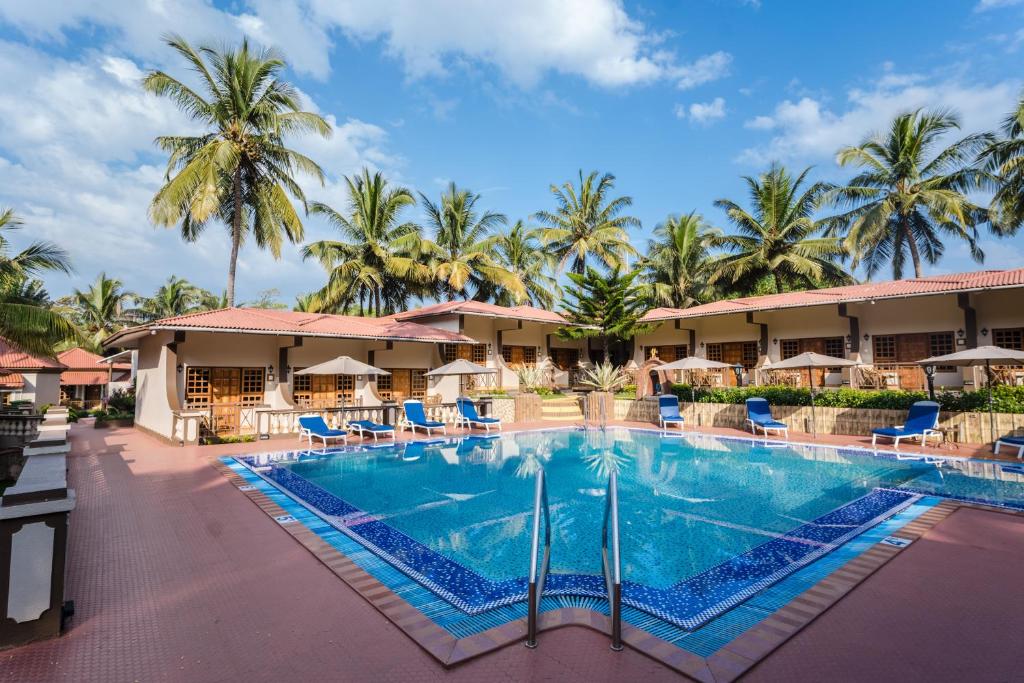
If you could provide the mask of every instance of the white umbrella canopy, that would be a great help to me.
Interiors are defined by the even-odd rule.
[[[663,364],[654,368],[655,371],[678,371],[711,370],[733,368],[730,364],[693,356],[689,356],[679,360]],[[695,404],[695,389],[691,378],[691,404]]]
[[[814,352],[805,352],[798,355],[771,365],[769,369],[807,369],[837,367],[848,367],[858,365],[855,361],[825,355]],[[810,395],[812,418],[812,435],[816,437],[816,414],[814,400],[813,372],[809,374],[810,387]]]
[[[990,429],[993,440],[999,439],[996,435],[991,382],[991,365],[1024,365],[1024,352],[993,346],[982,346],[942,356],[937,356],[918,361],[919,366],[950,366],[965,367],[984,366],[989,380],[988,404],[990,417]]]
[[[454,376],[488,374],[493,374],[498,371],[493,368],[489,368],[476,364],[464,359],[459,359],[439,367],[426,373],[427,377]]]
[[[388,371],[377,368],[347,356],[342,356],[295,372],[296,375],[329,375],[333,374],[348,375],[391,375]]]

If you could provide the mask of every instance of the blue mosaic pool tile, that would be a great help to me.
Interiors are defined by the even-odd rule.
[[[893,489],[877,489],[867,495],[693,577],[665,589],[627,581],[623,582],[623,602],[630,606],[678,626],[693,629],[824,554],[917,499],[918,495]],[[330,523],[433,592],[468,614],[478,614],[527,599],[527,577],[502,580],[490,579],[433,550],[284,467],[261,467],[252,469],[330,518]],[[545,587],[545,596],[605,597],[606,591],[603,576],[575,574],[550,574]],[[252,468],[256,460],[240,456],[237,461]]]

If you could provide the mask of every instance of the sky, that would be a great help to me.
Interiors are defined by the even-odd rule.
[[[796,169],[812,166],[811,179],[840,182],[852,174],[834,164],[835,151],[883,128],[895,113],[920,107],[950,107],[960,114],[964,134],[996,128],[1024,91],[1024,0],[801,2],[790,0],[688,0],[684,1],[536,0],[496,3],[485,0],[236,0],[0,0],[0,207],[13,207],[26,224],[12,239],[15,249],[34,239],[50,239],[69,250],[75,272],[45,278],[54,298],[86,286],[101,271],[122,280],[129,290],[148,296],[172,273],[218,293],[225,285],[229,247],[226,230],[213,224],[197,243],[184,243],[176,230],[152,226],[146,210],[163,177],[166,159],[152,144],[157,135],[194,133],[196,128],[172,103],[141,92],[140,81],[151,68],[185,77],[186,68],[160,37],[174,31],[194,43],[231,44],[244,36],[282,50],[290,65],[286,76],[302,91],[305,106],[325,116],[336,128],[331,139],[295,138],[290,144],[318,161],[327,173],[326,184],[301,178],[307,197],[344,209],[343,177],[366,167],[382,170],[389,179],[435,199],[451,180],[482,195],[480,206],[519,220],[554,206],[549,187],[591,170],[615,174],[617,193],[630,196],[642,227],[630,233],[634,246],[643,251],[653,228],[668,215],[700,211],[713,225],[729,229],[715,199],[746,200],[742,176],[759,174],[774,160]],[[286,245],[280,261],[246,244],[238,266],[239,301],[253,300],[262,289],[278,288],[283,302],[323,285],[325,275],[314,262],[302,262],[299,245]],[[1024,234],[1000,240],[985,236],[986,268],[1024,266]],[[950,245],[943,260],[928,274],[978,269],[963,245]],[[335,237],[330,227],[314,218],[306,222],[306,241]]]

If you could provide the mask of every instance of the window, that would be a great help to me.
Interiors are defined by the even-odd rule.
[[[781,359],[784,360],[791,358],[799,354],[799,340],[791,339],[781,340]]]
[[[832,357],[843,358],[845,355],[845,348],[844,339],[840,337],[836,337],[832,338],[826,338],[824,342],[825,354]]]
[[[722,345],[717,343],[713,344],[707,344],[706,349],[706,356],[708,360],[722,362]]]
[[[376,386],[377,392],[381,399],[390,400],[392,395],[393,386],[392,375],[378,375],[376,378]]]
[[[457,359],[462,359],[469,360],[475,363],[482,363],[486,362],[486,344],[442,344],[440,349],[441,357],[445,363],[453,362]]]
[[[758,358],[758,342],[744,342],[742,349],[742,365],[747,369],[751,369],[756,366]]]
[[[264,404],[264,368],[243,368],[241,376],[241,383],[240,402],[245,406],[254,406]]]
[[[415,369],[411,371],[411,395],[416,398],[420,398],[425,397],[427,385],[426,370],[422,369]]]
[[[530,346],[516,346],[502,345],[502,356],[507,365],[523,365],[532,366],[536,364],[537,358],[536,347]]]
[[[1024,329],[1019,328],[1013,329],[992,329],[992,336],[993,344],[999,347],[1020,351],[1024,351]]]
[[[660,346],[656,347],[659,359],[664,362],[671,362],[682,359],[687,357],[687,352],[688,350],[686,345],[675,345],[673,346]]]
[[[896,337],[893,335],[877,335],[873,337],[873,359],[875,363],[884,362],[896,362]]]
[[[337,405],[352,404],[355,400],[355,378],[351,375],[336,375],[336,391]]]
[[[211,401],[210,368],[189,367],[186,374],[185,395],[186,405],[189,407],[196,407],[201,408],[209,406]]]
[[[293,387],[292,391],[294,401],[301,406],[309,406],[312,400],[312,375],[303,375],[293,374],[292,383]],[[304,368],[295,368],[296,371]]]

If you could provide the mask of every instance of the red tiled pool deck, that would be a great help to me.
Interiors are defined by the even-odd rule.
[[[78,494],[78,509],[72,514],[66,593],[78,610],[62,638],[0,652],[0,681],[283,681],[294,680],[369,681],[486,680],[633,681],[679,680],[680,674],[633,649],[611,653],[605,634],[575,626],[541,633],[539,649],[529,651],[518,643],[446,669],[240,492],[210,463],[210,456],[288,448],[287,440],[197,448],[171,448],[135,430],[96,430],[80,424],[71,430],[70,479]],[[1024,562],[1024,516],[960,507],[908,547],[885,555],[886,562],[847,593],[818,601],[825,611],[748,672],[745,681],[1010,681],[1024,678],[1024,648],[1020,647],[1024,610],[1020,578]],[[972,456],[976,449],[936,449],[942,455]],[[842,445],[861,444],[857,437],[833,437],[823,440]]]

